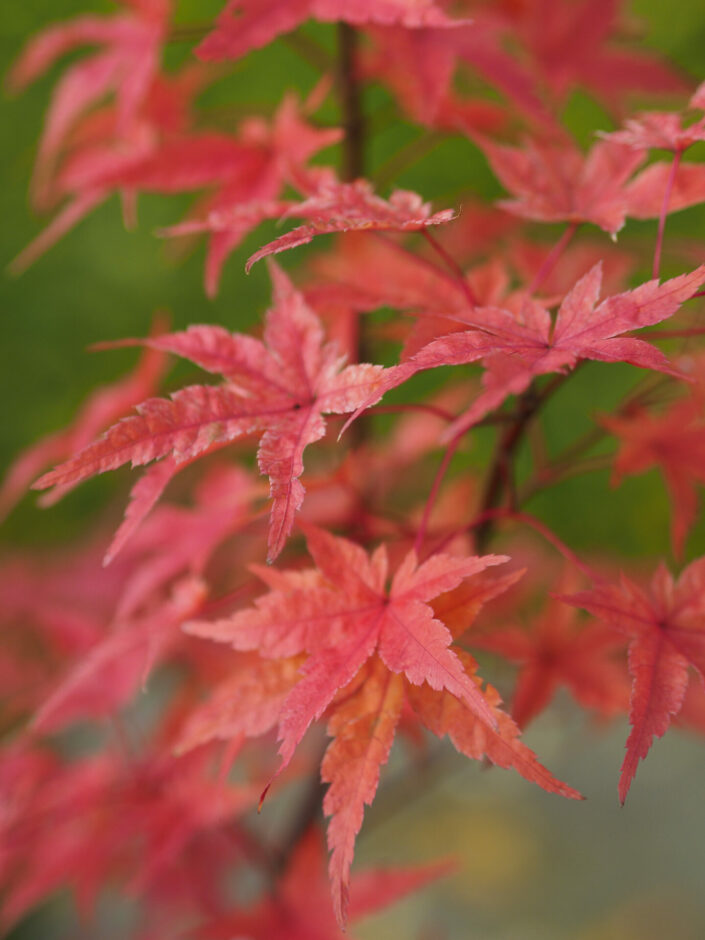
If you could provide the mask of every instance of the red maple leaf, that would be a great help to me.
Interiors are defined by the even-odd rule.
[[[470,27],[452,30],[424,29],[405,30],[393,27],[375,27],[368,30],[374,40],[374,49],[364,60],[364,74],[382,81],[390,87],[402,107],[415,121],[434,128],[463,133],[495,132],[506,123],[507,111],[496,103],[477,97],[462,97],[454,91],[452,79],[461,53],[506,94],[521,89],[515,103],[524,107],[528,98],[531,111],[531,94],[516,62],[494,42],[489,30],[474,22]]]
[[[452,636],[427,602],[456,587],[463,580],[507,559],[502,556],[459,558],[440,554],[419,565],[413,550],[404,557],[387,588],[388,562],[384,545],[370,556],[352,542],[306,526],[308,547],[318,569],[293,572],[255,569],[272,589],[255,606],[220,621],[187,624],[189,633],[231,644],[236,650],[257,650],[266,658],[281,659],[306,652],[310,655],[302,670],[304,675],[282,703],[279,721],[281,770],[288,764],[310,724],[328,713],[328,732],[334,737],[322,764],[322,780],[331,784],[324,801],[324,811],[332,817],[328,835],[334,905],[339,922],[344,923],[350,867],[365,805],[371,803],[378,787],[380,768],[387,761],[407,694],[424,722],[438,735],[449,734],[460,751],[478,759],[486,755],[501,766],[512,766],[529,779],[554,792],[576,797],[577,793],[554,779],[518,741],[515,723],[497,709],[499,698],[491,686],[484,693],[476,676],[474,659],[451,650]]]
[[[574,368],[578,361],[586,359],[609,362],[624,362],[682,377],[660,350],[643,340],[622,336],[627,332],[659,322],[671,316],[695,291],[705,278],[705,266],[660,284],[657,279],[647,282],[633,290],[609,297],[598,303],[602,276],[600,263],[579,280],[562,302],[554,324],[548,311],[536,301],[527,300],[517,314],[500,308],[475,308],[461,318],[475,327],[463,332],[453,332],[432,341],[408,360],[386,371],[382,385],[384,391],[397,386],[419,371],[444,365],[457,365],[483,360],[488,367],[485,377],[486,390],[463,416],[447,428],[448,437],[470,426],[505,400],[508,395],[523,393],[535,375]],[[358,413],[368,405],[364,402]]]
[[[456,59],[445,41],[445,31],[439,35],[438,31],[423,29],[410,31],[391,28],[378,28],[371,31],[375,42],[374,52],[369,54],[365,62],[365,70],[368,75],[385,81],[392,89],[403,108],[414,120],[435,127],[449,92],[456,63]]]
[[[183,638],[179,626],[199,613],[206,595],[206,586],[200,578],[189,576],[174,584],[172,594],[165,600],[157,601],[148,612],[117,619],[113,630],[83,655],[44,702],[34,718],[34,727],[43,731],[60,729],[78,719],[112,715],[133,697],[140,684],[144,685],[155,663],[163,659],[171,647]]]
[[[455,51],[466,64],[492,86],[500,91],[523,116],[553,133],[556,129],[555,118],[545,104],[532,72],[520,58],[508,51],[508,37],[513,45],[517,42],[515,30],[507,29],[507,21],[494,10],[486,6],[472,11],[475,17],[471,28],[455,30],[449,35],[446,45]]]
[[[218,184],[218,192],[205,198],[187,221],[163,230],[161,234],[172,237],[202,233],[210,234],[205,274],[206,293],[215,296],[225,260],[249,232],[265,219],[280,218],[293,203],[282,199],[283,188],[288,184],[305,194],[315,190],[324,168],[306,165],[313,155],[339,141],[342,132],[336,128],[317,128],[306,119],[319,103],[320,89],[315,89],[303,106],[292,93],[286,94],[270,122],[255,117],[244,121],[238,131],[238,145],[248,157],[246,163],[234,162],[222,168],[219,175],[208,182]],[[158,156],[154,164],[159,167]]]
[[[467,312],[468,298],[462,284],[453,276],[427,258],[410,251],[397,241],[384,237],[368,238],[363,231],[339,239],[330,251],[314,256],[311,266],[317,280],[305,290],[315,306],[348,306],[359,311],[373,311],[385,306],[398,310],[424,313],[421,322],[433,317],[449,320],[456,313],[460,314],[459,329],[464,327],[462,316]],[[494,259],[488,265],[470,270],[466,275],[467,286],[481,305],[497,305],[505,299],[508,277],[500,261]],[[365,273],[364,279],[358,275],[363,269]]]
[[[657,465],[663,474],[673,506],[671,529],[672,542],[676,556],[682,554],[687,534],[696,517],[698,496],[697,484],[705,483],[705,424],[702,417],[702,401],[690,398],[677,403],[658,416],[642,410],[635,411],[625,416],[605,415],[599,421],[620,440],[620,448],[615,459],[613,480],[616,485],[624,475],[641,473]]]
[[[337,128],[316,129],[305,116],[320,103],[321,88],[314,89],[303,108],[293,94],[286,95],[270,121],[253,117],[242,122],[236,136],[207,130],[191,131],[190,101],[208,77],[203,68],[187,68],[171,78],[156,78],[129,133],[119,128],[112,108],[89,116],[81,125],[52,184],[53,201],[69,200],[49,225],[13,262],[13,270],[22,271],[97,205],[118,190],[122,196],[126,220],[136,216],[136,197],[143,192],[177,193],[201,189],[210,190],[198,203],[189,220],[161,231],[162,235],[174,236],[208,232],[210,236],[205,275],[207,294],[215,296],[223,263],[248,232],[266,218],[278,218],[292,203],[280,200],[284,185],[291,185],[304,194],[315,191],[326,169],[306,165],[313,154],[339,140],[341,132]]]
[[[613,235],[623,227],[627,211],[625,184],[644,159],[643,153],[630,146],[600,140],[585,157],[570,143],[543,143],[527,139],[521,148],[506,146],[478,137],[476,141],[487,157],[493,171],[505,188],[517,198],[498,203],[502,208],[525,219],[548,222],[592,223]]]
[[[507,123],[507,109],[487,100],[458,93],[452,80],[457,65],[466,66],[499,91],[531,122],[555,130],[555,121],[538,94],[533,74],[506,48],[506,22],[492,10],[475,8],[472,22],[456,22],[453,30],[430,27],[408,30],[391,27],[374,26],[369,29],[377,48],[366,60],[366,70],[389,85],[402,106],[418,121],[440,128],[468,134],[493,130]]]
[[[432,214],[430,204],[424,203],[418,194],[396,189],[387,201],[374,194],[371,186],[365,179],[351,183],[324,182],[317,194],[289,209],[284,217],[296,216],[309,219],[308,223],[299,227],[267,244],[248,259],[246,266],[247,272],[258,261],[267,256],[309,243],[316,235],[353,231],[418,231],[424,228],[448,222],[456,216],[454,210],[448,209]]]
[[[476,716],[494,726],[495,721],[475,683],[466,677],[449,645],[452,638],[425,602],[457,585],[465,577],[506,560],[505,556],[460,559],[440,555],[418,567],[415,554],[411,551],[396,572],[388,595],[385,586],[388,573],[387,552],[383,545],[371,558],[356,544],[307,525],[307,542],[319,570],[281,574],[257,568],[257,573],[272,586],[272,592],[260,599],[255,609],[242,611],[223,621],[189,624],[190,632],[231,644],[238,650],[258,649],[263,656],[277,658],[307,651],[313,655],[304,668],[306,674],[285,705],[280,724],[282,767],[286,765],[311,722],[321,716],[341,688],[351,681],[376,650],[390,672],[404,674],[413,683],[429,682],[433,688],[451,690]]]
[[[665,192],[669,193],[667,207],[669,214],[705,202],[705,167],[702,163],[681,163],[674,172],[672,163],[660,161],[650,165],[636,175],[626,188],[627,216],[638,219],[658,218],[663,211]]]
[[[244,436],[262,432],[258,456],[259,469],[269,477],[272,502],[267,558],[274,559],[283,547],[305,493],[299,478],[303,470],[303,453],[307,445],[321,439],[325,433],[324,413],[348,413],[370,398],[381,377],[382,367],[366,364],[344,366],[334,344],[324,344],[322,325],[281,270],[272,266],[275,304],[267,315],[263,341],[214,326],[191,326],[187,331],[143,341],[148,346],[182,356],[227,379],[221,386],[191,386],[175,392],[170,399],[150,398],[137,407],[138,415],[124,419],[70,460],[41,477],[34,486],[39,489],[73,484],[131,461],[133,467],[170,456],[178,465],[210,452]]]
[[[264,659],[255,653],[240,653],[231,669],[230,674],[213,689],[207,702],[192,710],[180,733],[177,746],[180,753],[214,740],[238,743],[246,738],[260,737],[276,727],[284,700],[301,678],[299,670],[305,659],[304,655],[278,659]]]
[[[470,636],[469,641],[473,647],[490,651],[520,665],[512,700],[511,715],[522,729],[549,705],[559,687],[566,686],[577,702],[585,708],[594,710],[606,717],[626,711],[628,703],[628,685],[626,672],[612,656],[623,642],[613,632],[600,625],[585,627],[577,622],[576,613],[551,597],[529,629],[513,627]],[[576,580],[567,574],[562,580],[562,590],[570,590]]]
[[[689,104],[689,108],[705,111],[705,81],[698,86],[698,87],[691,97]]]
[[[224,826],[233,825],[238,817],[252,806],[257,794],[251,785],[226,787],[213,774],[211,757],[204,751],[176,760],[169,755],[134,755],[127,766],[122,752],[108,750],[71,763],[57,758],[41,760],[46,752],[34,748],[20,761],[16,755],[3,755],[4,766],[0,769],[0,791],[6,811],[0,823],[3,850],[0,866],[5,892],[2,921],[7,926],[61,886],[71,886],[83,917],[89,917],[102,887],[118,879],[127,893],[148,898],[150,892],[171,894],[167,886],[175,881],[181,894],[173,894],[172,903],[182,903],[188,897],[197,909],[210,882],[210,896],[220,893],[215,886],[221,868],[233,860],[220,852],[218,870],[214,864],[219,855],[214,850]]]
[[[22,90],[44,73],[58,59],[82,45],[97,45],[103,47],[101,51],[79,61],[68,68],[55,90],[40,145],[34,184],[35,197],[40,205],[45,201],[47,184],[62,146],[78,118],[110,91],[116,94],[119,134],[124,134],[137,117],[159,68],[161,51],[171,9],[171,0],[152,0],[152,2],[131,3],[132,12],[111,17],[83,16],[48,28],[31,39],[10,72],[10,85],[16,90]]]
[[[621,130],[603,136],[607,139],[632,147],[640,151],[647,149],[669,149],[674,155],[670,163],[663,162],[652,164],[636,176],[626,188],[627,214],[636,218],[660,217],[659,237],[655,264],[657,268],[666,214],[697,204],[705,200],[705,177],[699,164],[680,164],[683,153],[696,143],[705,140],[705,117],[684,127],[682,114],[650,112],[626,121]]]
[[[697,142],[705,139],[705,117],[684,127],[682,114],[670,112],[648,112],[625,121],[622,129],[611,133],[600,135],[605,139],[630,146],[638,150],[663,149],[681,153]]]
[[[655,738],[663,735],[682,708],[688,682],[688,671],[691,666],[705,683],[705,609],[703,605],[703,592],[705,585],[705,559],[701,558],[689,565],[676,582],[662,564],[653,576],[649,593],[622,575],[619,585],[598,584],[591,590],[559,598],[567,603],[584,608],[630,640],[629,653],[629,669],[633,679],[630,707],[631,732],[628,739],[619,784],[619,801],[624,802],[640,761],[645,758]]]
[[[265,46],[278,36],[291,31],[310,18],[326,22],[344,21],[357,26],[372,25],[394,25],[410,28],[435,27],[451,27],[464,24],[469,21],[454,21],[448,18],[434,0],[229,0],[217,21],[216,29],[198,46],[197,55],[204,60],[236,59],[242,56],[251,50]]]
[[[305,833],[291,854],[274,890],[248,910],[226,915],[216,921],[203,925],[192,934],[195,940],[229,940],[236,936],[246,936],[255,940],[341,940],[348,935],[343,933],[332,915],[325,876],[325,853],[321,838],[316,830],[312,828]],[[368,870],[354,877],[350,920],[354,922],[385,907],[447,873],[451,865],[441,863],[411,868],[397,868]]]
[[[53,176],[46,178],[44,186],[47,207],[64,203],[46,228],[12,261],[12,270],[19,274],[115,191],[119,191],[123,205],[123,214],[127,225],[135,223],[137,193],[139,189],[160,188],[167,192],[177,190],[179,180],[183,189],[196,188],[221,177],[232,165],[225,160],[233,161],[240,156],[230,137],[213,134],[198,134],[193,144],[187,133],[192,98],[205,82],[205,73],[199,68],[188,67],[168,78],[155,75],[128,127],[122,125],[118,108],[112,104],[86,115],[74,129],[64,148],[63,159]],[[156,174],[153,156],[156,152],[161,156],[160,176]],[[201,182],[205,169],[206,181]]]
[[[673,69],[650,53],[618,42],[621,23],[619,0],[578,0],[567,4],[559,0],[534,0],[530,3],[505,4],[504,8],[513,23],[515,34],[532,60],[531,64],[559,101],[563,102],[576,85],[588,88],[610,109],[619,108],[625,92],[638,90],[656,92],[683,91],[684,82]]]

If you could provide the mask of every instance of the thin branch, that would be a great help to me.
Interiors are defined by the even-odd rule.
[[[341,164],[341,177],[344,181],[351,182],[364,175],[365,160],[366,128],[362,100],[362,87],[359,82],[358,67],[358,45],[359,39],[357,31],[347,23],[339,22],[337,26],[337,85],[340,103],[343,133]],[[369,349],[369,339],[363,327],[363,320],[357,319],[357,362],[374,361]],[[349,446],[354,449],[363,443],[365,436],[365,427],[359,422],[353,429],[348,439]]]
[[[421,135],[408,143],[399,150],[377,170],[374,176],[375,188],[380,189],[395,181],[403,171],[412,166],[445,140],[449,139],[449,135],[439,131],[433,131]]]
[[[422,235],[437,254],[442,258],[444,262],[453,274],[455,279],[465,295],[471,307],[477,306],[477,300],[468,282],[462,269],[455,260],[438,241],[426,227],[421,230]]]
[[[555,460],[556,463],[568,463],[578,458],[583,454],[588,451],[609,434],[605,427],[597,426],[587,432],[563,450]]]
[[[465,433],[464,429],[452,437],[447,447],[436,474],[426,502],[421,520],[414,543],[414,550],[418,556],[424,540],[431,512],[443,480],[453,457]]]
[[[519,400],[519,412],[515,420],[504,432],[497,443],[487,479],[481,504],[481,515],[483,520],[478,526],[476,533],[476,551],[482,554],[492,535],[494,527],[493,522],[495,517],[488,514],[498,506],[506,489],[509,475],[513,475],[510,465],[519,446],[527,425],[536,412],[539,403],[535,387],[532,386]]]
[[[523,524],[532,528],[557,549],[572,564],[592,580],[596,581],[601,580],[600,575],[584,562],[547,526],[534,516],[528,513],[507,508],[495,508],[482,511],[476,518],[469,523],[450,532],[435,546],[428,558],[440,552],[455,538],[463,532],[481,528],[489,522],[496,523],[504,520]]]
[[[409,258],[418,266],[423,266],[436,275],[443,278],[449,283],[461,289],[465,294],[468,286],[463,275],[463,281],[466,285],[459,284],[456,276],[452,275],[438,264],[433,262],[431,259],[417,254],[399,242],[380,231],[374,231],[370,234]],[[450,314],[447,318],[454,319]]]
[[[698,327],[670,330],[651,330],[643,336],[653,339],[661,340],[679,338],[686,338],[705,334],[705,326],[703,327]]]
[[[657,237],[654,255],[652,276],[655,280],[659,277],[660,265],[664,236],[665,226],[668,208],[675,179],[682,155],[682,150],[677,150],[674,155],[666,185],[659,220]]]
[[[488,514],[498,506],[505,491],[511,494],[514,486],[512,463],[529,423],[543,405],[553,394],[576,370],[570,373],[556,376],[540,393],[533,384],[519,399],[513,423],[504,431],[497,443],[487,480],[481,505],[481,514],[485,516],[477,528],[476,539],[476,548],[481,554],[493,534],[495,516]]]
[[[579,226],[578,222],[572,222],[565,230],[560,238],[551,250],[539,268],[528,288],[528,294],[534,294],[549,276],[572,239]]]
[[[539,470],[524,486],[520,493],[519,504],[522,505],[536,494],[554,483],[567,478],[607,467],[613,459],[613,455],[595,455],[581,459],[583,455],[611,434],[606,427],[598,426],[592,428],[569,445],[548,465]],[[655,377],[649,375],[625,397],[614,413],[618,416],[628,414],[630,410],[668,401],[670,396],[664,397],[663,392],[672,386],[670,380],[664,376]],[[574,473],[572,467],[576,468]]]
[[[468,528],[484,525],[487,520],[507,520],[522,523],[535,530],[579,570],[592,580],[601,580],[599,575],[573,552],[551,529],[538,519],[530,514],[514,510],[497,508],[488,510],[480,515]]]
[[[578,461],[566,462],[555,462],[540,472],[527,484],[520,491],[518,501],[520,505],[524,505],[540,492],[558,483],[574,477],[605,469],[610,469],[614,460],[614,453],[589,456]]]

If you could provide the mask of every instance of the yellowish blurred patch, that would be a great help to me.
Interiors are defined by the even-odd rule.
[[[703,935],[703,927],[695,928],[697,918],[687,896],[673,891],[654,896],[636,896],[610,913],[603,919],[576,935],[576,940],[662,940],[667,937],[676,940],[700,940]]]
[[[514,895],[529,881],[532,871],[540,862],[540,850],[531,827],[523,818],[500,803],[490,800],[468,802],[457,798],[440,798],[437,793],[434,800],[424,801],[424,807],[417,806],[412,825],[406,813],[401,813],[380,828],[373,838],[394,846],[395,858],[434,859],[440,854],[457,859],[458,871],[443,881],[439,888],[446,898],[453,898],[474,906],[494,908],[508,894]]]

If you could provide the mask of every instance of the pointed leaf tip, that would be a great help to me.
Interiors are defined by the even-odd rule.
[[[265,787],[260,796],[258,803],[257,809],[257,813],[260,814],[262,810],[263,804],[266,798],[271,787],[273,781],[271,779]]]

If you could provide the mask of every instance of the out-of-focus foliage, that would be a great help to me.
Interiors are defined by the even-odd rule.
[[[23,893],[60,883],[62,865],[75,865],[81,874],[79,895],[88,906],[95,890],[95,877],[126,877],[136,849],[145,854],[130,884],[178,895],[180,880],[208,900],[209,886],[198,879],[209,864],[220,871],[222,844],[210,836],[228,813],[247,812],[259,796],[251,785],[229,791],[231,802],[225,806],[219,786],[243,741],[279,724],[293,776],[318,764],[320,755],[292,756],[308,724],[327,709],[328,732],[337,738],[323,762],[323,779],[332,785],[324,806],[344,832],[331,828],[339,920],[344,907],[348,870],[365,803],[370,802],[386,762],[397,722],[412,746],[422,744],[411,706],[438,737],[448,733],[459,751],[477,759],[485,754],[500,766],[513,766],[540,785],[572,796],[578,795],[549,775],[517,738],[518,727],[503,713],[491,735],[488,726],[471,734],[452,712],[460,707],[449,691],[460,689],[492,721],[497,694],[491,686],[475,691],[474,660],[464,651],[439,653],[471,623],[486,597],[458,596],[451,604],[440,600],[433,611],[442,630],[433,636],[433,656],[449,655],[436,670],[409,655],[391,630],[360,659],[337,655],[338,634],[306,635],[299,644],[276,635],[267,642],[232,639],[232,621],[213,621],[203,575],[207,567],[215,585],[229,583],[219,546],[235,533],[242,539],[242,565],[264,559],[257,536],[250,536],[260,516],[251,506],[262,497],[258,482],[245,470],[216,468],[201,483],[190,505],[160,507],[106,575],[90,565],[96,550],[40,562],[18,555],[3,577],[9,623],[31,624],[26,636],[9,638],[8,663],[23,663],[27,675],[42,689],[47,681],[56,689],[50,698],[8,674],[7,728],[35,711],[35,729],[62,730],[75,719],[123,709],[155,666],[169,662],[145,697],[138,722],[151,727],[161,694],[171,707],[158,747],[177,745],[186,750],[203,741],[230,740],[231,752],[225,752],[222,774],[214,782],[210,770],[188,755],[184,782],[173,764],[134,759],[125,788],[111,793],[111,769],[100,755],[63,777],[64,792],[47,801],[63,755],[95,747],[90,735],[63,731],[56,754],[27,758],[20,753],[8,762],[7,791],[26,801],[36,817],[50,820],[56,836],[44,855],[36,843],[36,831],[19,829],[21,871],[7,874],[9,913],[31,906]],[[691,925],[705,917],[697,882],[699,852],[705,823],[692,783],[704,760],[685,740],[673,737],[659,746],[661,761],[639,769],[641,789],[633,795],[628,814],[616,815],[613,783],[624,737],[622,727],[614,737],[588,726],[566,705],[565,688],[588,709],[595,709],[597,724],[626,705],[628,678],[622,668],[617,682],[612,650],[599,627],[581,634],[600,646],[591,661],[610,678],[609,695],[587,685],[566,660],[550,674],[550,694],[559,689],[554,710],[541,718],[525,739],[561,779],[570,779],[591,797],[579,816],[574,805],[527,792],[497,771],[469,778],[463,765],[446,753],[429,764],[427,785],[410,787],[410,802],[398,799],[411,765],[423,777],[423,760],[405,764],[395,752],[387,772],[394,785],[388,800],[383,786],[362,830],[358,858],[376,864],[408,855],[436,858],[441,851],[459,856],[459,871],[430,899],[417,899],[359,929],[359,936],[654,938],[665,930],[689,938]],[[260,321],[269,302],[269,284],[263,264],[244,276],[245,261],[269,241],[276,251],[313,240],[311,236],[350,228],[386,228],[366,216],[358,227],[349,218],[326,220],[327,213],[342,213],[339,191],[332,187],[335,198],[304,201],[303,219],[314,219],[311,228],[274,242],[282,234],[273,221],[298,186],[298,203],[317,173],[308,178],[299,165],[280,171],[271,187],[266,174],[256,177],[271,205],[254,206],[252,220],[264,223],[250,234],[248,218],[223,269],[219,292],[209,300],[203,292],[204,243],[155,238],[154,233],[180,224],[194,202],[185,194],[162,196],[149,192],[139,198],[139,215],[134,231],[125,231],[115,194],[21,276],[2,278],[3,342],[0,344],[0,395],[6,406],[0,436],[0,465],[5,466],[21,450],[47,433],[68,424],[79,403],[98,385],[116,381],[135,361],[135,351],[123,348],[86,352],[90,344],[126,336],[146,336],[156,308],[164,311],[175,332],[193,323],[214,323],[243,334]],[[537,487],[528,506],[580,556],[604,553],[597,565],[608,570],[612,557],[635,558],[635,569],[654,567],[649,559],[667,554],[672,514],[663,480],[657,472],[629,477],[610,490],[606,462],[595,474],[572,477],[569,474],[550,488]],[[424,85],[423,69],[406,118],[392,120],[393,94],[374,81],[364,96],[371,132],[366,171],[387,198],[394,184],[434,200],[434,207],[452,206],[479,195],[485,203],[503,194],[476,144],[461,136],[438,133],[431,148],[418,147],[420,136],[413,120],[434,113],[442,125],[454,102],[443,100],[432,81]],[[301,101],[317,100],[319,71],[300,51],[336,52],[332,26],[308,22],[302,29],[299,48],[284,38],[232,64],[197,98],[215,128],[230,133],[255,114],[277,121],[283,91],[295,89]],[[3,226],[0,236],[0,262],[9,263],[45,223],[28,212],[26,194],[50,88],[60,71],[57,67],[18,98],[3,100],[0,115]],[[635,382],[631,365],[587,364],[542,411],[544,436],[532,438],[517,460],[521,484],[533,483],[528,471],[532,458],[559,451],[610,412]],[[501,154],[484,143],[497,176],[519,201],[519,215],[548,221],[588,219],[610,232],[619,231],[619,249],[605,266],[605,293],[615,294],[631,264],[630,287],[648,280],[655,223],[628,221],[611,213],[610,193],[600,202],[600,173],[586,183],[586,210],[577,219],[552,205],[536,210],[532,185],[538,190],[543,180],[543,168],[526,190],[513,192],[509,150]],[[116,506],[124,504],[125,476],[86,484],[49,512],[40,512],[27,497],[4,525],[2,540],[8,554],[40,544],[64,545],[103,518],[108,526],[118,524]],[[622,25],[627,40],[646,34],[645,45],[669,58],[683,72],[684,88],[702,78],[703,15],[696,0],[678,4],[678,17],[666,5],[640,0]],[[548,684],[547,660],[555,667],[562,641],[568,649],[573,635],[551,630],[552,606],[543,611],[544,628],[534,650],[514,643],[527,624],[511,624],[505,634],[486,632],[480,618],[477,649],[491,650],[521,665],[525,701],[512,703],[518,723],[535,716],[550,698],[529,688],[535,674]],[[553,90],[562,103],[562,121],[586,150],[596,129],[614,131],[619,124],[603,75],[566,54],[566,84]],[[270,541],[270,559],[281,551],[303,492],[292,501],[289,490],[300,485],[298,468],[304,444],[322,437],[322,429],[302,431],[307,421],[298,417],[294,426],[286,413],[283,437],[291,444],[283,455],[279,438],[273,443],[265,435],[259,468],[272,478],[275,524],[280,536]],[[314,617],[341,616],[340,599],[316,572],[298,569],[262,573],[271,590],[244,618],[271,629],[261,611],[294,593],[299,608]],[[300,899],[303,880],[321,868],[321,852],[302,839],[299,850],[311,858],[290,854],[281,872],[277,859],[265,858],[264,867],[280,879],[270,906],[267,902],[230,924],[232,931],[291,930],[289,919],[281,922],[277,892]],[[86,13],[85,0],[27,0],[13,4],[0,17],[0,56],[5,70],[26,38],[51,21]],[[661,734],[682,706],[681,723],[703,729],[702,700],[684,697],[686,664],[679,662],[679,687],[657,715],[641,721],[633,715],[630,780],[654,735]],[[703,205],[669,217],[662,273],[663,280],[702,263]],[[495,429],[478,428],[453,462],[448,501],[439,501],[438,522],[449,526],[472,498],[456,470],[485,467],[492,453]],[[678,513],[673,547],[689,559],[705,552],[703,514],[688,535],[688,526],[694,521],[690,480],[675,491],[667,460],[663,456],[646,462],[661,466]],[[223,0],[183,0],[177,6],[176,41],[169,45],[167,63],[172,70],[186,63],[194,43],[187,36],[191,24],[212,22]],[[361,478],[353,459],[338,474],[344,498],[316,478],[309,489],[313,515],[345,526],[347,499]],[[370,911],[436,873],[382,875],[359,892]],[[104,801],[123,800],[131,830],[118,828],[109,837],[119,846],[115,860],[96,850],[76,861],[76,844],[82,853],[106,836],[101,826]],[[239,671],[229,672],[218,648],[204,646],[179,630],[184,621],[208,615],[209,625],[199,631],[241,651]],[[150,508],[172,474],[173,466],[144,478],[148,483],[133,491],[132,521]],[[135,918],[128,901],[107,899],[103,918],[107,938]],[[387,61],[369,66],[397,85],[410,51],[389,41]],[[336,575],[329,559],[328,579],[359,604],[369,605],[368,592],[382,588],[365,582],[346,584],[346,565]],[[416,376],[393,400],[402,403],[422,399],[441,383],[435,371]],[[514,669],[480,653],[483,674],[493,675],[500,692],[511,693]],[[536,243],[515,247],[514,268],[531,282],[531,273],[542,264]],[[172,737],[197,693],[217,681],[217,695],[203,710],[193,713],[185,735]],[[371,441],[363,442],[368,476],[363,485],[384,493],[385,480],[375,480],[375,466],[391,471]],[[501,277],[495,271],[477,273],[472,289],[497,293],[486,304],[515,301],[502,295]],[[377,359],[388,366],[397,362],[394,326],[377,330]],[[555,590],[558,568],[516,545],[517,563],[534,562],[546,584]],[[404,444],[414,453],[401,421],[391,433],[401,459],[394,471],[401,492],[408,481],[404,474]],[[62,935],[62,913],[37,914],[36,936]],[[245,776],[266,780],[272,757],[254,749]],[[587,244],[571,283],[547,282],[560,298],[595,259]],[[194,384],[194,372],[183,363],[170,375],[168,390]],[[494,103],[473,116],[488,133],[499,119]],[[422,326],[406,341],[410,355],[435,337]],[[369,281],[356,286],[371,293],[390,289],[384,270],[375,286],[371,260]],[[335,145],[336,133],[323,129],[300,166],[322,146]],[[212,235],[223,229],[218,205],[199,229]],[[231,837],[246,860],[254,843],[234,826]],[[334,125],[341,115],[329,98],[316,120]],[[561,234],[561,228],[535,230],[545,252]],[[668,357],[680,367],[682,340],[676,337],[663,346]],[[240,385],[237,395],[250,395],[272,364]],[[171,448],[143,455],[136,462],[174,451],[168,459],[182,459],[181,439]],[[325,413],[359,406],[364,395],[350,395]],[[321,687],[331,669],[340,669],[314,703],[312,674]],[[570,75],[573,66],[591,90],[572,90]],[[65,818],[81,810],[81,842]],[[250,581],[237,587],[237,599],[249,602],[254,594]],[[183,670],[193,684],[184,689],[182,703],[174,692]],[[500,596],[496,622],[512,618],[511,608]],[[239,436],[209,429],[208,445]],[[535,109],[535,101],[514,89],[515,105]],[[415,689],[425,677],[436,691],[437,701]],[[369,532],[385,537],[384,521],[368,518]],[[429,637],[430,606],[415,611]],[[392,570],[414,569],[415,559],[394,559]],[[91,11],[114,13],[114,4],[94,0]],[[377,431],[391,428],[385,414],[369,421]],[[350,796],[350,768],[359,771],[360,787]],[[687,155],[700,164],[705,145],[697,143]],[[308,681],[296,670],[310,653]],[[516,374],[510,373],[505,387],[519,394]],[[316,258],[317,244],[299,252],[303,259]],[[635,363],[634,348],[613,359]],[[369,567],[387,573],[379,554]],[[406,271],[399,275],[397,287],[410,288]],[[384,597],[383,610],[394,616],[394,602]],[[431,356],[423,369],[450,361]],[[323,363],[327,381],[335,382],[330,362]],[[409,228],[422,228],[423,219],[411,215]],[[454,627],[459,608],[465,617],[464,629]],[[366,377],[375,396],[378,372]],[[328,265],[346,265],[342,250]],[[407,686],[405,711],[401,704],[402,675]],[[339,150],[328,151],[324,162],[339,160]],[[686,94],[665,101],[682,108]],[[626,316],[624,329],[645,325]],[[233,700],[243,705],[243,717],[233,714]],[[470,62],[478,57],[472,46],[463,51]],[[307,912],[295,912],[305,933]],[[119,627],[106,641],[105,623]],[[525,617],[535,601],[523,596]],[[326,572],[325,551],[314,560]],[[646,726],[649,741],[633,741]],[[290,405],[297,412],[308,407],[297,399]],[[337,936],[337,926],[315,925]],[[648,696],[638,687],[637,708]],[[280,602],[293,618],[295,604]],[[160,174],[161,164],[139,171]],[[433,41],[429,42],[429,61],[435,63]],[[214,931],[226,929],[214,915]],[[168,350],[170,339],[152,345]],[[415,156],[398,163],[399,152]],[[67,597],[65,583],[77,586]],[[663,366],[655,358],[641,364]],[[302,717],[301,700],[306,699],[307,713]]]

